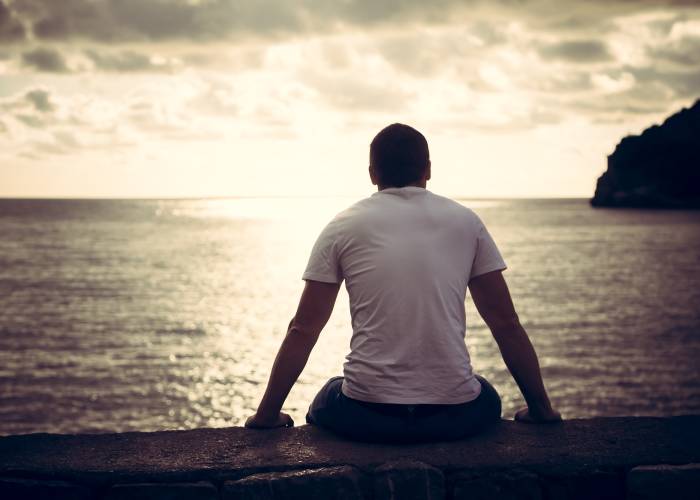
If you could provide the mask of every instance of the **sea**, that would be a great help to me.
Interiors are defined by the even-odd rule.
[[[301,276],[317,234],[335,214],[355,201],[351,198],[279,198],[172,200],[0,200],[0,434],[147,431],[241,425],[253,413],[264,390],[277,349],[296,310],[303,283]],[[700,413],[700,211],[676,211],[591,208],[586,199],[463,199],[485,222],[508,264],[505,275],[519,316],[538,353],[545,382],[554,406],[567,418],[632,415],[663,416]],[[314,394],[329,377],[340,374],[351,336],[348,296],[342,287],[333,313],[284,408],[299,425]],[[467,344],[475,371],[490,380],[502,396],[504,417],[509,418],[524,403],[490,333],[467,296]]]

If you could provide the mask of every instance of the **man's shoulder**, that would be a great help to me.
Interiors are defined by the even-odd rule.
[[[336,213],[327,224],[324,230],[327,233],[332,233],[337,235],[348,230],[356,223],[357,219],[361,217],[368,212],[368,206],[370,198],[365,198],[357,201]]]
[[[333,218],[331,222],[333,223],[340,224],[350,221],[364,214],[367,210],[371,209],[371,197],[366,197],[355,202],[338,212]]]
[[[477,214],[469,207],[457,200],[431,192],[429,192],[430,198],[434,204],[439,206],[447,212],[451,213],[455,216],[464,218],[466,220],[475,222],[479,220]]]
[[[329,228],[335,232],[342,232],[350,230],[355,230],[373,220],[396,216],[395,212],[386,210],[385,201],[375,196],[370,196],[358,200],[336,214],[328,224]],[[478,215],[469,207],[457,200],[428,191],[423,199],[428,201],[428,209],[435,215],[459,223],[467,223],[472,226],[481,223]]]

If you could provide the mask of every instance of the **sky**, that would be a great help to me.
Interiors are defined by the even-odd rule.
[[[373,191],[367,172],[369,143],[381,128],[396,121],[414,126],[428,138],[433,166],[429,190],[452,197],[589,197],[619,139],[640,131],[700,98],[700,0],[677,1],[461,0],[0,0],[0,197],[110,197],[361,196]]]

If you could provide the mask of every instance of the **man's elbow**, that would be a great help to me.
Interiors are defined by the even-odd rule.
[[[320,334],[320,330],[309,325],[307,325],[296,320],[296,317],[291,319],[287,332],[287,336],[293,339],[297,339],[301,341],[310,341],[315,342]]]
[[[497,337],[510,334],[521,329],[522,327],[520,323],[518,315],[515,313],[510,314],[505,314],[495,315],[486,322],[495,337]]]

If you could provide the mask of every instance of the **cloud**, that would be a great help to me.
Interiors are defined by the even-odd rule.
[[[35,109],[39,111],[44,113],[53,111],[55,108],[51,101],[49,92],[43,89],[35,89],[27,92],[25,95],[26,100],[32,103]]]
[[[85,39],[106,42],[178,39],[207,40],[224,38],[233,33],[267,33],[296,31],[299,27],[300,14],[293,2],[262,0],[244,0],[233,2],[226,0],[193,1],[177,0],[63,0],[16,0],[12,5],[16,13],[27,20],[37,38],[49,40]]]
[[[13,17],[22,19],[30,26],[35,38],[55,41],[75,39],[83,39],[105,42],[184,39],[201,41],[226,39],[232,36],[273,37],[301,33],[326,33],[349,26],[371,27],[391,24],[398,25],[416,22],[431,24],[442,23],[450,19],[453,12],[486,3],[478,1],[450,0],[435,0],[428,2],[417,0],[360,0],[337,2],[322,0],[62,0],[14,0],[10,5]],[[490,3],[510,5],[507,0]]]
[[[15,0],[3,7],[10,31],[23,30],[14,36],[24,37],[24,33],[20,19],[30,26],[36,38],[50,40],[84,39],[106,42],[182,39],[203,41],[227,39],[233,36],[270,37],[302,33],[326,33],[350,27],[406,26],[418,23],[424,25],[446,24],[457,17],[462,21],[497,14],[506,19],[515,12],[521,18],[527,18],[551,29],[573,29],[605,23],[611,12],[626,12],[671,6],[694,6],[696,0],[674,1],[641,1],[553,2],[549,0],[492,1],[480,0],[389,0],[361,0],[334,2],[322,0],[44,0]]]
[[[665,89],[665,94],[657,93],[647,98],[664,99],[666,103],[670,99],[680,99],[697,98],[700,91],[700,67],[690,67],[685,70],[678,70],[670,71],[657,64],[650,64],[652,65],[641,67],[628,67],[624,69],[632,74],[639,83],[638,87],[645,88],[661,88]]]
[[[339,108],[347,111],[358,110],[366,112],[379,111],[398,111],[406,105],[412,94],[397,84],[393,85],[374,81],[360,76],[351,77],[316,74],[307,76],[305,81],[318,91],[324,101],[335,108]]]
[[[127,72],[134,71],[139,71],[153,68],[151,58],[143,54],[131,51],[115,54],[99,52],[95,50],[86,50],[85,55],[94,63],[95,67],[102,70]]]
[[[43,72],[52,73],[78,73],[91,71],[128,73],[133,72],[172,72],[183,68],[183,62],[178,57],[167,57],[145,53],[134,50],[114,50],[99,48],[89,48],[78,52],[72,47],[61,46],[61,51],[55,48],[41,47],[23,52],[20,56],[21,65]]]
[[[366,25],[414,16],[418,13],[426,13],[431,17],[438,17],[448,6],[461,3],[450,0],[430,2],[430,8],[417,1],[392,1],[380,2],[364,0],[351,2],[330,2],[315,0],[219,0],[197,1],[174,0],[15,0],[10,6],[15,16],[19,16],[31,25],[34,35],[39,39],[58,40],[81,38],[105,42],[124,41],[180,39],[207,40],[226,38],[231,35],[244,34],[257,36],[314,31],[324,31],[339,25]]]
[[[87,49],[84,53],[93,64],[95,68],[103,71],[118,72],[166,71],[176,68],[179,64],[178,60],[170,58],[156,57],[133,51],[111,52],[107,52],[91,49]]]
[[[426,78],[433,78],[456,67],[463,67],[477,60],[487,43],[470,27],[460,27],[459,31],[447,29],[440,33],[429,36],[419,31],[408,33],[391,34],[383,37],[378,37],[377,50],[388,62],[398,69],[410,75]],[[493,39],[489,39],[489,43],[493,43]]]
[[[0,41],[12,42],[22,40],[25,38],[25,30],[23,25],[10,9],[8,7],[3,0],[0,0]]]
[[[681,67],[685,67],[700,66],[700,34],[697,36],[685,36],[666,45],[653,47],[649,47],[648,51],[651,58],[657,60],[670,62]]]
[[[550,58],[564,60],[576,63],[582,63],[606,61],[610,60],[611,56],[605,43],[598,40],[568,40],[542,46],[539,50],[540,55],[545,58]]]
[[[382,115],[438,116],[455,127],[493,131],[521,130],[572,118],[594,120],[657,112],[700,89],[700,43],[696,25],[700,9],[668,9],[679,2],[609,1],[554,3],[543,0],[438,0],[431,3],[417,0],[360,0],[337,2],[317,0],[41,0],[0,1],[8,18],[32,28],[31,43],[7,46],[12,57],[0,65],[0,72],[20,74],[32,69],[48,73],[71,73],[61,81],[77,78],[74,73],[94,73],[88,93],[96,101],[104,88],[112,93],[101,102],[119,108],[106,122],[116,126],[117,118],[138,137],[197,138],[196,122],[208,133],[273,128],[291,130],[304,121],[324,120],[343,124],[366,113],[370,120]],[[9,130],[18,124],[36,129],[46,128],[50,116],[69,113],[78,121],[83,104],[47,93],[43,113],[39,96],[32,106],[3,121]],[[134,88],[148,79],[157,90],[134,98]],[[112,73],[154,73],[116,79]],[[31,75],[51,86],[53,75]],[[170,82],[183,88],[167,89]],[[131,95],[126,104],[122,94]]]
[[[90,150],[115,150],[138,147],[142,144],[151,144],[157,141],[188,141],[211,140],[221,135],[220,130],[215,128],[200,115],[199,108],[204,101],[214,99],[210,106],[219,105],[217,120],[230,120],[234,111],[231,96],[223,94],[224,86],[198,85],[194,83],[173,89],[161,83],[152,83],[117,98],[79,93],[58,94],[53,90],[43,87],[30,87],[12,96],[0,98],[0,114],[2,121],[0,128],[0,150],[9,155],[15,154],[36,159],[53,154],[72,154]],[[171,99],[171,90],[179,91],[183,99]],[[215,88],[217,94],[213,97],[207,94]]]
[[[54,112],[57,109],[51,99],[50,92],[43,88],[32,88],[24,92],[7,98],[0,99],[0,111],[2,112],[5,126],[0,132],[0,136],[11,137],[23,126],[29,127],[33,129],[43,129],[49,126],[54,120]],[[20,134],[15,138],[21,141],[21,137],[26,135]]]
[[[42,47],[22,53],[21,57],[22,63],[26,66],[31,67],[43,72],[64,73],[70,71],[63,56],[56,50]]]

